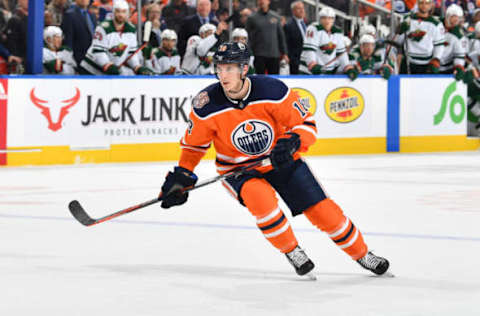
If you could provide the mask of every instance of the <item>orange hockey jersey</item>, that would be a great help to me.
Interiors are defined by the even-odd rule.
[[[178,165],[193,171],[212,143],[216,151],[217,172],[222,173],[247,163],[261,159],[269,155],[279,137],[285,133],[291,131],[300,135],[301,145],[299,152],[305,152],[316,140],[316,127],[314,119],[307,109],[300,101],[297,94],[289,88],[280,80],[266,76],[252,76],[245,79],[250,81],[250,88],[246,96],[241,100],[231,100],[224,93],[220,83],[212,84],[198,94],[193,100],[187,129],[181,141],[182,154]],[[270,171],[272,166],[264,166],[257,169],[262,172]],[[299,158],[298,151],[293,157]]]

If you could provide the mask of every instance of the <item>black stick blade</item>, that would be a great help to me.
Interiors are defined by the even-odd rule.
[[[71,213],[77,221],[86,226],[90,226],[96,223],[96,221],[89,216],[77,200],[74,200],[70,202],[68,206]]]

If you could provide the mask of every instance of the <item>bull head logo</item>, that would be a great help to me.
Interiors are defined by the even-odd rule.
[[[53,122],[50,110],[51,109],[45,105],[48,104],[48,101],[40,99],[35,96],[35,88],[33,88],[30,93],[30,98],[35,106],[41,109],[41,114],[44,115],[48,122],[48,128],[55,132],[62,128],[62,122],[65,117],[69,112],[69,109],[75,105],[78,101],[80,97],[80,92],[78,88],[76,88],[76,93],[73,98],[61,101],[65,105],[61,107],[59,117],[57,122]]]

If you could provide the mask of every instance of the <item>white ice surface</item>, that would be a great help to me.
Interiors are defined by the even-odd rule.
[[[316,265],[317,282],[307,281],[297,276],[285,258],[265,241],[247,210],[243,208],[217,183],[191,193],[188,204],[166,211],[155,205],[93,227],[84,227],[73,219],[67,209],[69,200],[78,199],[94,218],[152,198],[157,194],[164,176],[174,163],[82,165],[76,166],[0,168],[0,315],[11,316],[122,315],[329,315],[480,315],[480,185],[480,152],[455,154],[335,156],[306,159],[328,192],[362,231],[370,248],[389,259],[396,278],[378,278],[363,270],[302,216],[290,220],[298,239]],[[201,180],[215,175],[213,161],[205,161],[195,170]]]

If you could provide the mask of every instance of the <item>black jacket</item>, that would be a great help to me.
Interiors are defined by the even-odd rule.
[[[26,55],[27,51],[27,37],[28,21],[28,17],[24,15],[21,11],[17,11],[8,22],[6,30],[7,38],[6,46],[12,55],[20,57],[25,60]]]
[[[290,61],[290,68],[291,74],[297,74],[299,66],[300,56],[302,52],[303,42],[302,34],[299,26],[294,18],[289,18],[288,22],[285,24],[284,29],[285,36],[288,49],[288,54]]]
[[[93,37],[93,35],[89,29],[86,20],[84,16],[81,12],[79,7],[73,6],[65,12],[62,23],[61,28],[64,34],[64,44],[72,49],[75,61],[79,64],[83,59],[87,51],[91,44]],[[90,15],[95,27],[97,22],[95,17],[91,13]]]

